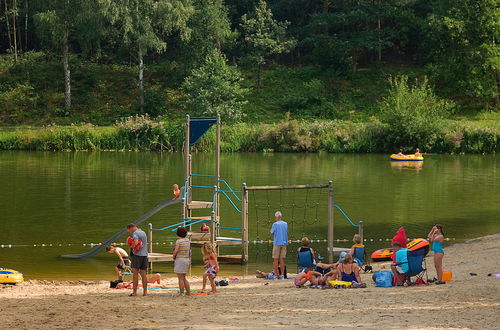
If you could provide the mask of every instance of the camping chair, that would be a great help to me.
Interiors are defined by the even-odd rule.
[[[315,266],[315,264],[313,256],[311,251],[309,248],[309,250],[297,252],[297,266],[298,272],[302,271],[303,269],[307,269]]]
[[[408,264],[409,270],[404,274],[406,282],[410,284],[411,282],[411,277],[416,277],[426,283],[428,282],[428,279],[425,258],[427,251],[424,249],[420,249],[415,251],[408,250],[407,253]],[[425,275],[425,280],[423,279]]]
[[[371,272],[372,268],[366,261],[366,248],[364,247],[355,247],[354,250],[354,254],[353,256],[355,260],[359,261],[359,265],[361,269],[365,272]]]

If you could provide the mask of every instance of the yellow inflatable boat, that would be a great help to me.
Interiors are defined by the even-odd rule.
[[[405,162],[412,161],[422,161],[425,159],[421,156],[416,157],[414,154],[406,155],[401,156],[397,154],[391,154],[390,156],[390,160],[393,161],[407,161]]]
[[[14,285],[20,283],[24,281],[23,274],[17,271],[11,269],[1,268],[0,269],[0,285]]]

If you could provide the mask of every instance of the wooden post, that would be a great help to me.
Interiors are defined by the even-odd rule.
[[[190,153],[190,116],[186,115],[185,133],[184,156],[184,182],[185,186],[184,189],[186,198],[183,202],[183,219],[188,218],[188,208],[187,204],[188,204],[189,191],[188,186],[189,188],[190,168],[190,161],[189,157]]]
[[[327,237],[328,245],[328,257],[329,263],[333,263],[334,258],[333,257],[333,251],[334,229],[334,216],[333,207],[334,199],[333,182],[329,180],[328,187],[328,233]]]
[[[242,263],[247,263],[248,261],[249,232],[248,223],[248,191],[246,188],[246,183],[243,183],[242,193]]]
[[[221,145],[221,118],[219,114],[217,115],[216,132],[216,139],[215,162],[216,160],[215,169],[216,174],[215,181],[215,203],[214,207],[215,211],[215,218],[214,220],[218,222],[218,225],[220,225],[220,210],[219,212],[220,200],[218,191],[220,188],[220,157],[221,149],[220,151]],[[219,230],[217,225],[217,231],[214,235],[218,236],[220,235]]]
[[[153,244],[152,239],[153,241],[152,232],[152,227],[153,229],[152,223],[149,223],[148,226],[148,254],[150,254],[154,251],[152,250]],[[153,263],[149,261],[148,264],[149,267],[148,267],[151,272],[152,272],[153,268]]]
[[[363,229],[364,231],[363,225],[363,221],[359,221],[358,224],[358,228],[359,232],[358,232],[361,237],[361,241],[363,245],[364,239],[364,234]]]

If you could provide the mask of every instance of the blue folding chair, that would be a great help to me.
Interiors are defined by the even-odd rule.
[[[428,279],[426,266],[425,257],[428,251],[425,249],[420,249],[415,251],[408,250],[407,253],[408,265],[409,269],[405,274],[404,272],[406,282],[407,281],[410,285],[411,281],[411,277],[415,277],[418,279],[420,279],[426,283],[428,282]],[[425,275],[425,281],[423,280]]]
[[[310,249],[308,249],[303,251],[299,251],[297,254],[297,267],[299,272],[304,269],[307,269],[315,266],[315,263],[313,255]]]
[[[353,258],[354,256],[354,261],[358,264],[361,269],[366,272],[370,272],[373,268],[368,264],[366,262],[366,248],[364,247],[357,247],[355,248],[354,249],[354,253]]]

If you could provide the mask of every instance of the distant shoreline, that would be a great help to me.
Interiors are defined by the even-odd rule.
[[[368,122],[364,123],[340,120],[320,121],[303,121],[289,120],[273,124],[243,123],[222,125],[222,143],[221,148],[223,152],[318,152],[322,151],[332,153],[392,153],[398,151],[402,146],[396,142],[387,140],[386,127],[379,122]],[[182,122],[157,122],[147,119],[113,126],[96,126],[89,124],[67,126],[25,127],[15,127],[0,131],[0,150],[53,151],[147,151],[170,152],[182,150],[183,140]],[[419,146],[424,153],[441,153],[492,154],[500,152],[500,124],[488,124],[462,120],[449,120],[444,128],[431,140]],[[209,131],[206,138],[202,139],[195,147],[195,151],[211,151],[214,147],[212,142],[214,132]],[[405,153],[413,153],[415,145],[403,147]]]

